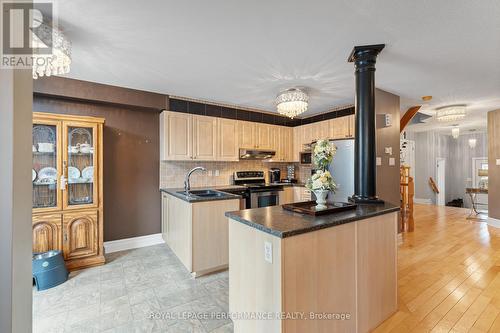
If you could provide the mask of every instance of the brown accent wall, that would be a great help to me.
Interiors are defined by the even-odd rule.
[[[500,158],[500,110],[496,110],[488,113],[488,187],[488,201],[489,203],[488,208],[489,212],[488,213],[490,218],[500,219],[500,166],[496,165],[496,160]]]
[[[101,95],[100,89],[104,86],[88,82],[85,86],[80,80],[73,86],[74,80],[57,78],[58,86],[62,80],[66,80],[67,89],[73,87],[72,91],[86,89],[86,101],[75,100],[63,95],[63,99],[55,94],[45,95],[35,94],[33,104],[33,110],[37,112],[44,112],[79,115],[96,116],[105,118],[104,135],[104,240],[108,241],[157,233],[161,231],[161,217],[160,194],[158,189],[159,179],[159,115],[160,109],[151,108],[151,105],[139,106],[110,104],[99,99]],[[126,101],[127,89],[113,87],[122,93],[121,101]],[[50,90],[46,80],[44,88],[46,92]],[[92,91],[98,92],[93,96]],[[149,93],[144,92],[146,98]]]
[[[376,144],[377,156],[382,158],[382,165],[377,167],[377,195],[383,200],[399,206],[400,202],[400,156],[399,152],[400,146],[400,97],[380,89],[376,89],[375,97],[376,123],[377,128],[376,133]],[[385,114],[392,114],[392,126],[384,127],[385,122],[384,117]],[[385,154],[384,147],[392,147],[392,155]],[[395,166],[389,166],[389,158],[395,158]]]

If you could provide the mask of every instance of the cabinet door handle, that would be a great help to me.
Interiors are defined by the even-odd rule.
[[[64,233],[64,242],[68,242],[66,241],[68,240],[67,233]]]

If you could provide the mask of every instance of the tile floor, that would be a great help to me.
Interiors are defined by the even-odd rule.
[[[149,247],[113,253],[106,256],[107,263],[103,266],[72,272],[67,282],[54,288],[44,291],[33,291],[33,332],[82,332],[86,333],[97,332],[233,332],[231,319],[209,318],[211,313],[219,314],[228,312],[228,271],[222,272],[194,279],[167,246],[163,244]],[[193,318],[193,314],[204,314],[204,318]],[[185,319],[178,316],[190,317]]]

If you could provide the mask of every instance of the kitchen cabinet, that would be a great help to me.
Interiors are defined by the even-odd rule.
[[[301,202],[313,200],[311,198],[311,191],[308,189],[302,186],[295,186],[293,187],[294,195],[294,202]]]
[[[328,139],[330,136],[330,123],[327,119],[327,121],[323,121],[311,124],[311,141],[316,141],[322,139]]]
[[[243,121],[238,121],[239,148],[243,148],[252,149],[256,148],[256,124],[251,122]]]
[[[213,117],[197,116],[192,116],[193,130],[193,154],[191,158],[205,161],[216,160],[217,140],[217,119]]]
[[[228,250],[229,246],[228,231],[228,220],[223,213],[227,211],[235,211],[240,209],[240,199],[220,200],[190,203],[166,193],[162,193],[162,235],[167,244],[182,263],[195,277],[223,269],[228,268]]]
[[[292,147],[292,162],[300,162],[300,153],[302,148],[302,144],[300,140],[301,136],[300,137],[301,131],[301,126],[297,126],[292,128],[292,142],[293,140]]]
[[[161,113],[160,118],[160,155],[161,160],[191,160],[193,156],[192,149],[193,145],[192,140],[193,135],[192,130],[192,115],[188,114],[165,111]]]
[[[354,138],[354,126],[355,120],[354,115],[336,118],[329,120],[330,124],[330,137],[333,139]]]
[[[272,162],[292,162],[293,136],[293,132],[292,128],[288,127],[280,126],[274,126],[271,131],[271,136],[273,139],[273,144],[271,148],[276,152],[275,156],[269,161]]]
[[[263,149],[272,149],[272,142],[271,131],[272,125],[258,123],[254,125],[256,126],[255,134],[255,141],[256,147],[254,148]]]
[[[279,204],[282,205],[291,203],[295,202],[294,187],[292,186],[284,186],[284,187],[283,191],[279,192]]]
[[[74,269],[98,265],[104,263],[103,235],[103,129],[104,119],[100,118],[42,113],[33,113],[32,190],[32,218],[33,252],[42,252],[53,250],[62,250],[68,269]]]
[[[239,161],[238,131],[238,122],[235,120],[220,118],[217,119],[218,135],[217,139],[218,145],[217,160],[224,161]]]

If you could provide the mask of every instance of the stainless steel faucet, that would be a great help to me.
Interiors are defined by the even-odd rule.
[[[198,170],[202,171],[206,171],[206,168],[199,166],[201,167],[196,167],[191,170],[186,174],[184,182],[184,187],[186,194],[187,195],[189,196],[190,195],[189,190],[190,192],[190,177],[192,173]]]

